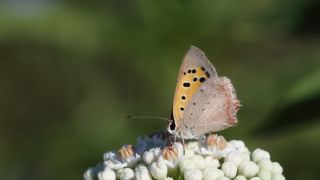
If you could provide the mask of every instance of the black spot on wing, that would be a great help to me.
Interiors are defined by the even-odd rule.
[[[202,65],[201,67],[201,70],[204,71],[205,71],[205,69]]]
[[[186,96],[182,95],[181,98],[183,100],[187,99],[186,98]]]
[[[183,85],[185,87],[190,87],[190,83],[188,82],[184,82]]]
[[[204,77],[202,77],[198,80],[202,83],[207,79]]]
[[[196,73],[196,69],[194,69],[193,68],[192,73]]]
[[[179,110],[184,111],[184,108],[182,107],[179,108],[181,109]]]
[[[194,78],[193,79],[194,83],[195,82],[199,79],[196,77]]]
[[[210,73],[206,71],[205,73],[207,78],[210,78]]]

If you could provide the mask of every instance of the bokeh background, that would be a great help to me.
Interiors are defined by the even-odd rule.
[[[233,82],[243,106],[238,115],[240,122],[238,126],[221,132],[227,139],[243,139],[251,149],[259,147],[271,152],[273,161],[278,161],[284,168],[284,174],[289,180],[312,179],[319,179],[320,175],[320,123],[320,2],[315,0],[262,0],[258,1],[250,0],[164,0],[160,1],[138,0],[77,1],[73,0],[1,0],[0,5],[0,169],[1,179],[17,180],[28,179],[82,179],[83,172],[89,167],[101,162],[103,153],[127,143],[134,144],[138,136],[146,135],[164,128],[165,121],[153,119],[126,119],[126,115],[151,115],[169,117],[178,70],[184,53],[190,45],[196,45],[203,50],[215,66],[220,75],[228,76]]]

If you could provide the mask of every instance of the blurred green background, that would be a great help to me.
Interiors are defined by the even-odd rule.
[[[287,179],[320,179],[320,142],[320,2],[308,0],[245,0],[241,1],[231,0],[163,0],[159,1],[137,0],[76,1],[72,0],[1,0],[0,5],[0,169],[1,179],[82,179],[83,172],[89,167],[101,162],[103,153],[127,143],[134,144],[138,135],[146,135],[164,128],[165,122],[153,119],[143,120],[127,120],[126,115],[152,115],[169,117],[178,70],[184,53],[190,45],[196,45],[203,50],[215,66],[220,75],[228,76],[233,82],[243,106],[238,113],[239,126],[220,132],[228,139],[243,139],[251,150],[260,147],[270,152],[273,161],[278,161],[284,168],[284,173]]]

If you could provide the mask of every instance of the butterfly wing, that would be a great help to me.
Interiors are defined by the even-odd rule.
[[[236,96],[235,90],[231,82],[228,78],[224,77],[218,77],[209,79],[201,85],[192,98],[190,102],[186,108],[184,115],[184,124],[187,126],[183,126],[182,133],[189,134],[190,138],[198,139],[203,135],[212,132],[216,132],[237,124],[236,114],[240,105],[240,103]]]
[[[183,59],[183,61],[180,67],[179,74],[176,86],[173,104],[173,117],[175,121],[178,128],[182,127],[182,122],[185,110],[191,99],[202,83],[208,78],[213,78],[217,77],[217,73],[216,73],[215,69],[209,61],[208,59],[202,51],[196,47],[191,46],[186,53]]]

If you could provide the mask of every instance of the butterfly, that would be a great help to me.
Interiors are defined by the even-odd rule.
[[[173,103],[172,116],[167,125],[167,131],[176,137],[184,139],[200,139],[206,134],[219,131],[232,126],[235,126],[238,122],[236,114],[241,105],[236,95],[235,90],[230,80],[226,77],[219,77],[214,67],[203,52],[198,47],[191,46],[186,53],[181,64],[177,81]]]

